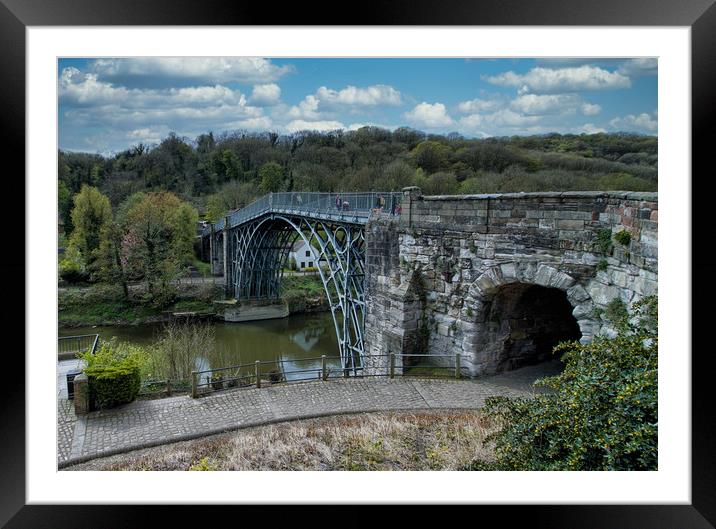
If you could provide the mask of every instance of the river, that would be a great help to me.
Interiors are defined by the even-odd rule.
[[[261,321],[236,323],[216,322],[212,323],[215,333],[215,354],[210,356],[220,358],[225,365],[211,365],[209,358],[204,358],[199,370],[252,363],[257,360],[266,361],[282,360],[284,371],[311,370],[311,373],[288,375],[287,379],[315,378],[321,366],[320,356],[337,357],[338,347],[334,324],[330,312],[306,314],[296,314],[287,318]],[[150,345],[156,341],[162,330],[163,324],[146,324],[148,325],[67,328],[59,329],[59,336],[91,334],[99,333],[101,341],[115,337],[119,340],[145,346]],[[340,369],[340,359],[334,358],[327,361],[329,367]],[[274,366],[266,365],[262,370],[269,371]]]

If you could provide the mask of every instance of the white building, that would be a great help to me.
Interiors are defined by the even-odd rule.
[[[309,268],[318,268],[319,264],[319,252],[313,247],[305,243],[304,239],[300,239],[294,243],[289,254],[289,262],[290,264],[292,259],[295,261],[297,270],[303,270]],[[320,264],[325,266],[325,261]]]

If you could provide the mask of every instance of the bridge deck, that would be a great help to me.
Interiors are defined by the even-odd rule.
[[[327,220],[349,224],[366,224],[371,214],[380,209],[387,214],[399,214],[402,194],[398,192],[370,193],[328,193],[290,192],[288,193],[271,193],[260,198],[242,209],[233,212],[213,224],[215,232],[221,230],[228,224],[229,229],[235,227],[262,216],[271,213],[283,213],[313,219]],[[209,235],[211,231],[211,226],[207,226],[203,231],[203,236]]]

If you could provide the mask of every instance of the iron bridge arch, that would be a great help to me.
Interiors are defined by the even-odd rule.
[[[334,195],[325,193],[279,193],[267,196],[211,226],[208,234],[212,240],[212,260],[222,256],[227,292],[238,300],[276,299],[280,297],[283,274],[293,244],[300,239],[314,248],[318,257],[317,268],[329,302],[338,341],[343,369],[356,375],[363,365],[364,348],[365,304],[364,285],[366,261],[365,225],[371,215],[381,212],[391,215],[400,214],[400,193],[369,193],[342,195],[341,204],[333,204]],[[343,199],[351,209],[344,210]]]

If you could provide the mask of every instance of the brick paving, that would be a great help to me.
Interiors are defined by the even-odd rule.
[[[105,455],[234,429],[279,421],[342,413],[412,409],[461,408],[480,408],[488,396],[499,395],[519,396],[532,394],[531,381],[546,374],[544,365],[514,371],[507,374],[473,380],[386,378],[342,379],[223,391],[197,399],[183,396],[152,400],[140,400],[117,408],[92,412],[78,420],[69,401],[58,399],[58,462],[61,466]]]

